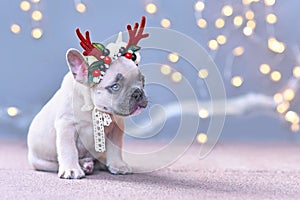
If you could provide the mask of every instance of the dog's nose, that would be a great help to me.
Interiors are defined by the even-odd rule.
[[[143,90],[142,90],[138,88],[133,92],[132,96],[133,100],[134,98],[136,102],[138,102],[142,100],[143,98],[144,93]]]

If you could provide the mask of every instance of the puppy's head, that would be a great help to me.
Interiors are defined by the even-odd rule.
[[[148,102],[144,92],[144,77],[135,63],[131,60],[125,57],[121,57],[113,62],[100,83],[92,86],[88,82],[88,65],[83,57],[80,52],[74,49],[70,49],[67,53],[67,60],[70,70],[73,75],[75,80],[81,84],[83,84],[90,88],[91,99],[95,106],[101,110],[107,112],[112,113],[117,115],[126,116],[138,113],[141,109],[146,107]]]

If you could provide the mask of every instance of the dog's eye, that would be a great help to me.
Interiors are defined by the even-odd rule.
[[[112,85],[111,88],[113,91],[118,91],[120,89],[120,85],[117,83],[116,83]]]

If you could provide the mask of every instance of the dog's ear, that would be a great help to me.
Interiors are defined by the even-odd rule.
[[[81,53],[77,50],[75,49],[69,49],[66,54],[66,57],[69,68],[73,75],[75,80],[83,84],[88,84],[88,65],[85,60]]]

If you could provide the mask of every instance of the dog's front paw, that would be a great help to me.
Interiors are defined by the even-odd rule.
[[[126,163],[121,161],[122,162],[113,162],[107,165],[108,169],[109,172],[113,174],[128,174],[132,173],[132,170],[130,166]]]
[[[68,179],[79,179],[84,177],[85,175],[85,174],[81,168],[77,169],[60,169],[58,175],[59,178]]]

